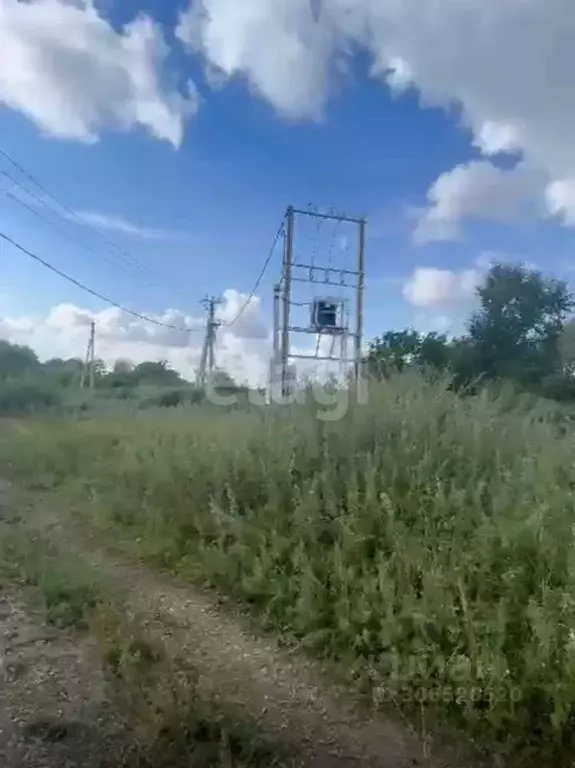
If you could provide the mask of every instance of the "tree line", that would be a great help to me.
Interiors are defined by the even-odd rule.
[[[131,401],[139,407],[170,406],[200,402],[203,396],[194,383],[188,381],[165,361],[145,361],[137,365],[125,360],[119,360],[109,369],[102,360],[95,360],[94,365],[95,400],[88,391],[80,389],[85,367],[84,361],[79,358],[53,358],[42,362],[30,347],[0,340],[0,413],[52,410],[64,407],[75,409],[94,402],[119,401]],[[226,372],[218,369],[215,373],[215,386],[221,394],[245,391]]]
[[[455,337],[437,333],[422,334],[410,329],[387,332],[372,341],[365,362],[368,374],[379,379],[408,368],[450,373],[455,388],[476,387],[482,382],[498,380],[511,381],[520,389],[558,400],[575,400],[575,298],[565,282],[547,277],[540,272],[521,265],[494,264],[491,268],[483,284],[477,288],[478,307],[468,319],[463,334]]]
[[[5,340],[0,340],[0,382],[26,378],[41,378],[63,387],[79,386],[85,366],[84,361],[79,358],[52,358],[42,363],[36,353],[29,346],[14,344]],[[144,386],[174,387],[189,384],[177,371],[170,367],[166,361],[145,361],[136,365],[127,360],[118,360],[109,370],[102,360],[95,360],[94,365],[94,375],[96,386],[100,388],[122,389]],[[216,375],[220,386],[235,386],[233,379],[225,371],[217,370]]]
[[[386,332],[372,341],[364,363],[369,376],[382,378],[409,368],[450,374],[454,388],[475,388],[483,382],[501,380],[512,381],[518,388],[557,400],[575,400],[575,298],[565,282],[546,277],[541,272],[519,265],[495,264],[490,270],[483,284],[477,288],[478,307],[470,316],[461,335],[450,337],[446,334],[432,333],[423,334],[411,329]],[[79,389],[84,363],[80,358],[55,358],[42,362],[30,347],[0,340],[0,410],[9,409],[8,402],[16,401],[24,408],[28,400],[37,399],[39,407],[55,402],[58,398],[57,392]],[[96,360],[94,372],[97,391],[115,398],[130,399],[138,392],[155,388],[164,392],[158,396],[160,404],[176,404],[189,401],[192,385],[164,361],[146,361],[136,365],[126,360],[118,360],[109,370],[101,360]],[[220,391],[243,391],[225,371],[217,370],[216,385]]]

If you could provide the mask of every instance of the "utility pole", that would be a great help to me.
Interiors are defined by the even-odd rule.
[[[281,388],[282,396],[285,397],[289,394],[288,377],[289,358],[290,350],[290,318],[293,253],[294,231],[294,210],[292,206],[289,206],[286,213],[287,223],[284,254],[282,283],[283,293],[282,332],[281,345]]]
[[[365,248],[366,230],[367,222],[363,218],[359,223],[358,269],[358,274],[356,304],[356,319],[355,348],[355,362],[354,369],[356,386],[359,384],[362,366],[362,348],[364,324],[364,302],[365,280]]]
[[[269,393],[271,401],[274,401],[277,394],[277,386],[280,358],[280,340],[279,336],[280,326],[281,287],[279,283],[274,286],[273,317],[273,351],[269,377]]]
[[[208,380],[211,384],[215,361],[215,347],[216,331],[220,324],[215,318],[216,307],[222,303],[220,298],[212,297],[208,297],[201,302],[208,314],[206,326],[206,330],[198,374],[198,385],[201,389],[205,389]]]
[[[95,384],[95,323],[93,320],[90,325],[90,335],[86,353],[84,365],[81,378],[80,387],[81,389],[85,388],[87,380],[88,381],[90,390],[93,391]]]

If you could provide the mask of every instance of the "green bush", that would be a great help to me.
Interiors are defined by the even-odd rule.
[[[63,391],[40,377],[36,379],[10,379],[0,382],[0,413],[9,414],[15,414],[50,411],[61,407],[63,399]]]
[[[157,388],[152,394],[143,394],[139,400],[139,409],[158,408],[166,408],[175,407],[183,405],[191,405],[201,402],[203,395],[200,390],[189,387],[182,387],[178,388]]]

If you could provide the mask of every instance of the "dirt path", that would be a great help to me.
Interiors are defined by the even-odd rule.
[[[453,750],[433,748],[403,722],[370,712],[353,703],[349,692],[326,682],[325,676],[316,664],[279,647],[274,640],[255,636],[247,621],[221,607],[213,595],[198,591],[170,576],[154,572],[123,552],[117,544],[112,546],[94,531],[88,529],[70,514],[49,509],[50,503],[34,497],[26,519],[46,535],[66,544],[66,548],[81,556],[117,586],[118,594],[135,614],[145,617],[147,631],[158,637],[175,653],[183,653],[202,673],[198,686],[203,694],[219,701],[228,710],[234,710],[247,722],[300,755],[304,765],[325,768],[344,768],[361,765],[376,768],[465,768],[470,765],[469,757]]]
[[[117,765],[118,746],[122,733],[116,717],[112,717],[107,707],[102,672],[92,661],[88,638],[80,639],[74,634],[46,627],[40,614],[33,613],[18,590],[4,584],[0,589],[0,764],[13,768],[102,768]]]

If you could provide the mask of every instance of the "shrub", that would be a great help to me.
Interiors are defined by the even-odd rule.
[[[62,390],[39,377],[38,379],[25,379],[7,380],[0,382],[0,413],[9,414],[15,414],[35,412],[40,412],[57,409],[62,406]]]

